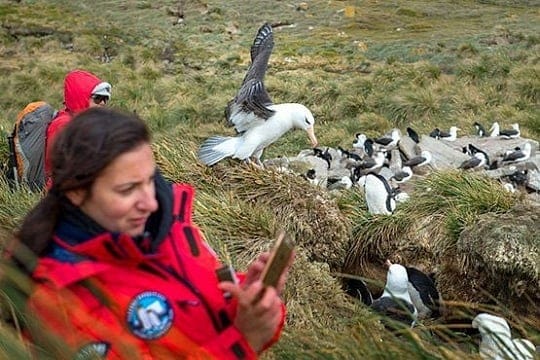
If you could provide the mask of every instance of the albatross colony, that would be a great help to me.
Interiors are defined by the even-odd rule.
[[[200,161],[209,166],[213,165],[226,158],[230,157],[248,162],[252,161],[261,166],[261,157],[264,149],[293,128],[302,129],[306,131],[313,147],[317,146],[317,141],[314,131],[314,118],[310,110],[304,105],[297,103],[288,103],[274,104],[266,90],[263,82],[271,53],[274,45],[272,27],[266,22],[258,31],[251,47],[251,64],[236,95],[227,105],[225,111],[226,119],[229,125],[234,127],[237,133],[236,137],[213,136],[205,140],[200,147],[198,154]]]

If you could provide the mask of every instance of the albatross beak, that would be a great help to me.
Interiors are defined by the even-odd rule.
[[[306,131],[310,140],[312,147],[316,147],[318,144],[318,142],[315,135],[314,131],[314,127],[312,126],[308,128],[307,127]]]

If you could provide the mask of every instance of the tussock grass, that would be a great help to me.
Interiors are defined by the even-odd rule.
[[[344,264],[344,272],[384,280],[382,265],[385,259],[418,266],[429,272],[435,273],[445,297],[479,303],[496,301],[505,304],[510,309],[536,314],[536,304],[539,268],[537,225],[533,225],[537,218],[538,207],[523,204],[523,200],[510,195],[502,190],[499,182],[473,173],[451,171],[434,173],[414,182],[414,189],[410,201],[400,205],[392,216],[371,216],[362,208],[353,213],[354,222],[351,245]],[[521,226],[526,231],[511,232],[515,226]],[[501,281],[507,282],[505,286],[501,286]]]
[[[411,228],[413,221],[405,212],[399,211],[391,216],[379,215],[371,215],[365,209],[356,213],[352,235],[352,245],[345,261],[344,269],[349,272],[365,272],[368,264],[380,262],[381,264],[388,258],[395,253],[399,253],[410,240],[409,235],[413,229]]]
[[[416,259],[408,257],[409,261],[417,261],[425,256],[423,248],[428,246],[429,252],[436,251],[444,254],[446,247],[453,248],[462,230],[467,226],[475,223],[479,214],[507,211],[516,203],[516,199],[501,191],[500,185],[492,180],[477,175],[457,172],[438,172],[415,182],[412,201],[402,204],[392,216],[373,216],[362,210],[357,211],[353,232],[354,244],[346,262],[348,266],[362,268],[365,261],[383,261],[395,253],[402,253],[409,248],[411,254],[417,254]],[[431,260],[429,255],[424,261]]]
[[[467,272],[477,274],[481,273],[486,275],[479,279],[475,279],[475,287],[482,289],[482,300],[486,302],[492,297],[505,304],[511,304],[526,311],[538,314],[538,293],[531,290],[537,288],[540,283],[540,269],[539,234],[538,225],[539,215],[538,206],[520,205],[506,213],[481,215],[477,221],[465,228],[456,244],[455,250],[457,265],[452,272],[447,272],[445,276],[449,276],[453,271],[463,274]],[[523,232],[518,230],[525,228],[531,230]]]
[[[330,199],[319,189],[308,186],[301,177],[270,171],[263,171],[245,166],[237,166],[224,169],[221,176],[228,189],[244,201],[259,204],[266,206],[274,211],[276,217],[285,229],[296,237],[296,242],[309,251],[311,260],[327,262],[331,267],[341,267],[348,246],[350,226],[348,220],[343,218],[335,202]]]
[[[204,229],[205,235],[214,248],[222,249],[219,255],[231,258],[231,263],[241,269],[245,269],[248,263],[260,252],[269,250],[281,225],[268,207],[240,200],[233,192],[221,193],[211,193],[199,193],[197,197],[196,210],[197,208],[196,218],[199,225]]]
[[[434,173],[422,182],[418,182],[415,188],[415,194],[424,194],[415,201],[416,216],[433,216],[445,214],[448,228],[454,239],[458,237],[464,227],[473,223],[476,215],[484,213],[506,212],[517,202],[516,198],[501,190],[499,183],[481,175],[456,171]]]
[[[7,182],[0,176],[0,197],[0,217],[2,221],[0,224],[0,251],[4,245],[4,240],[9,240],[13,231],[21,222],[30,207],[34,205],[40,198],[40,194],[30,192],[30,190],[23,186],[17,191],[8,190]]]

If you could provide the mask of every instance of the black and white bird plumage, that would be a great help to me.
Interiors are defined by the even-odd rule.
[[[412,177],[413,173],[412,169],[408,166],[405,166],[398,171],[390,178],[396,181],[396,183],[403,183],[407,181]]]
[[[504,139],[508,139],[519,138],[520,136],[520,131],[519,124],[515,123],[511,125],[511,129],[502,129],[501,131],[499,123],[495,121],[490,129],[491,133],[490,134],[491,137],[499,137],[499,136]]]
[[[482,167],[489,166],[489,159],[486,153],[482,151],[477,151],[472,155],[470,159],[464,161],[460,164],[459,168],[463,170],[482,168]]]
[[[330,178],[330,176],[327,180],[327,189],[330,190],[341,190],[350,189],[353,185],[353,181],[350,176],[345,175],[338,178]]]
[[[499,126],[498,122],[494,122],[490,128],[489,130],[490,132],[490,137],[498,137],[499,135],[500,130],[500,126]]]
[[[366,173],[381,168],[384,164],[386,157],[385,153],[380,151],[378,151],[371,157],[365,157],[361,163],[359,163],[356,167],[362,169],[364,173]]]
[[[523,146],[523,149],[519,148],[518,150],[515,150],[505,154],[503,157],[502,162],[519,162],[524,161],[529,159],[531,154],[532,148],[530,143],[526,142]]]
[[[374,142],[378,144],[388,148],[393,147],[397,145],[401,137],[399,129],[392,129],[390,135],[386,135],[384,136],[374,140]]]
[[[467,148],[467,152],[466,153],[472,156],[473,155],[478,152],[484,152],[486,155],[487,157],[487,153],[474,145],[470,143],[465,147]]]
[[[302,177],[312,184],[316,184],[317,182],[316,170],[314,169],[310,169],[306,171],[306,173],[301,175]]]
[[[519,124],[515,123],[511,125],[512,129],[504,129],[499,131],[499,136],[505,139],[511,139],[520,137],[520,131]]]
[[[362,157],[358,154],[352,151],[347,150],[343,148],[340,146],[338,146],[338,151],[341,153],[342,157],[343,157],[354,160],[355,161],[361,161],[362,159]]]
[[[355,138],[353,141],[353,147],[363,149],[364,147],[364,142],[366,141],[367,137],[365,134],[361,133],[357,133],[355,134]]]
[[[367,156],[372,157],[374,153],[374,143],[373,139],[369,138],[367,138],[364,142],[364,151]]]
[[[483,126],[478,122],[474,122],[474,126],[476,130],[476,134],[481,137],[487,136],[487,132]]]
[[[429,275],[414,267],[405,266],[408,278],[408,290],[413,304],[418,312],[418,319],[433,318],[439,317],[441,314],[441,296],[433,280]]]
[[[408,166],[412,168],[415,167],[419,167],[424,166],[430,163],[432,159],[432,157],[431,152],[427,150],[423,150],[419,156],[416,156],[408,160],[403,163],[404,166]]]
[[[387,180],[383,176],[371,172],[365,175],[365,178],[362,183],[363,185],[366,203],[370,214],[382,214],[389,215],[393,213],[396,207],[396,202],[394,198],[394,193]]]
[[[333,159],[331,154],[330,153],[328,148],[324,151],[319,148],[315,147],[316,148],[313,148],[314,155],[326,161],[328,169],[331,167],[331,163]]]
[[[441,131],[439,128],[436,128],[432,130],[429,134],[430,137],[437,139],[439,139],[439,138]]]
[[[314,118],[311,112],[306,106],[296,103],[288,103],[274,104],[266,90],[263,82],[267,67],[269,58],[274,45],[272,28],[269,24],[265,24],[259,29],[251,48],[251,64],[237,94],[227,105],[225,113],[228,124],[234,127],[238,135],[234,137],[213,136],[203,142],[198,153],[199,158],[204,164],[211,166],[228,157],[249,161],[251,159],[261,165],[260,159],[265,148],[277,140],[283,135],[294,128],[302,129],[306,131],[313,147],[317,146],[317,141],[314,131]]]
[[[373,300],[371,308],[377,312],[396,321],[407,324],[409,326],[414,326],[417,321],[418,316],[418,312],[412,301],[409,293],[408,284],[409,281],[406,268],[399,264],[391,264],[388,269],[385,287],[382,295],[377,299]]]
[[[408,306],[409,312],[404,314],[402,308],[400,318],[405,322],[410,324],[411,320],[431,318],[435,318],[441,316],[441,298],[433,279],[428,275],[414,267],[404,266],[397,264],[393,264],[387,259],[386,264],[389,270],[387,274],[387,283],[384,289],[391,294],[397,294],[393,298],[384,294],[378,299],[374,301],[370,290],[364,281],[356,277],[349,277],[344,279],[344,288],[347,294],[360,300],[366,305],[371,306],[375,301],[377,310],[385,307],[394,305],[395,298],[401,298],[405,303],[409,303],[413,306]],[[408,294],[408,297],[404,294],[405,290]]]
[[[372,294],[367,285],[362,279],[355,277],[349,277],[344,279],[344,289],[346,293],[350,296],[355,298],[359,300],[364,304],[368,306],[371,306],[373,302],[373,298]]]
[[[439,139],[447,141],[455,141],[457,138],[457,131],[461,129],[457,128],[459,127],[454,126],[450,127],[449,132],[440,131],[438,137],[439,135]]]
[[[508,180],[512,182],[512,184],[519,186],[525,186],[528,180],[528,173],[529,173],[528,169],[523,169],[521,170],[517,170],[513,173],[507,176]]]

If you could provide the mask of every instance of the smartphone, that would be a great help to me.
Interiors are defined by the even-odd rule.
[[[267,286],[277,287],[278,282],[288,263],[291,255],[294,249],[294,243],[288,234],[284,231],[280,231],[278,234],[269,258],[262,273],[262,280],[264,285]]]
[[[219,282],[221,282],[228,281],[237,284],[238,282],[235,272],[232,266],[227,264],[226,264],[221,267],[215,270]],[[228,300],[232,298],[232,295],[228,292],[224,292],[224,298]]]

